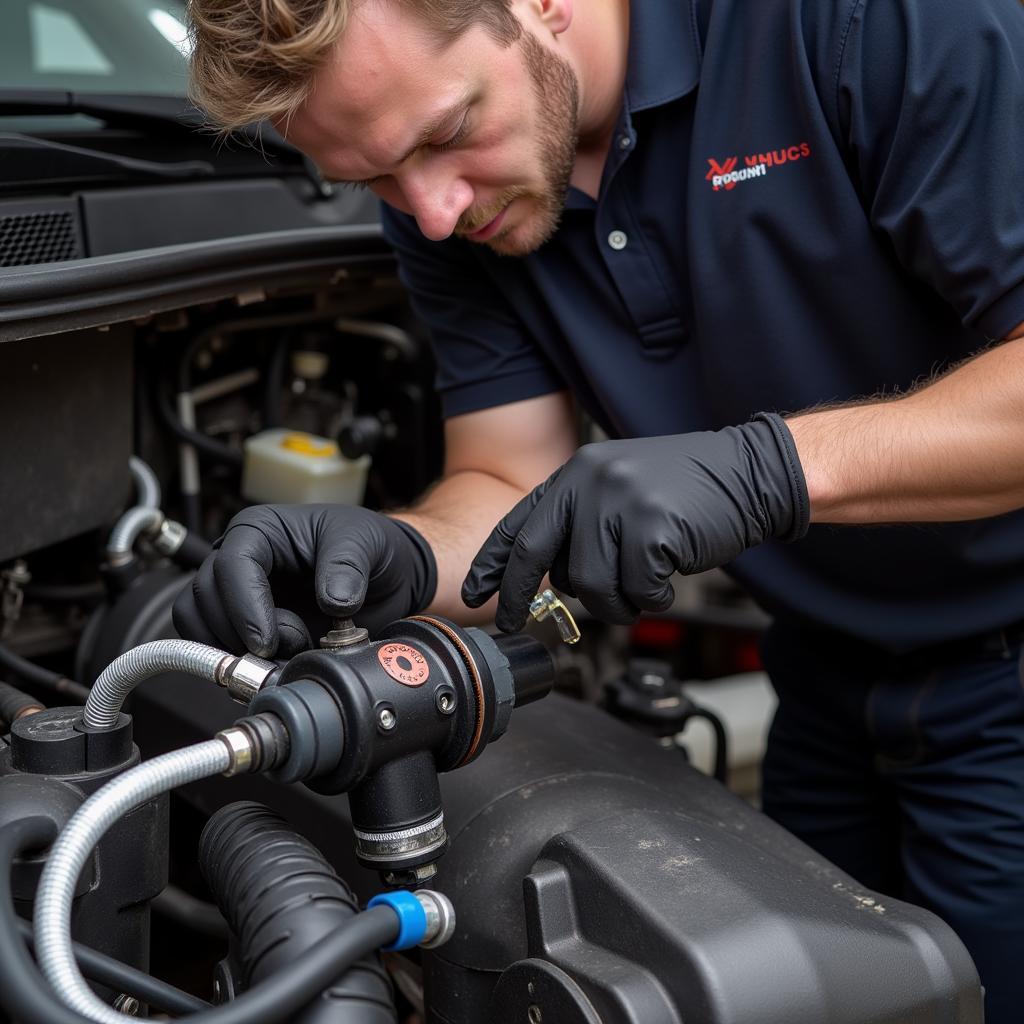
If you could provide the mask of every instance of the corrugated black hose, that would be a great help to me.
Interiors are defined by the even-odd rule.
[[[390,908],[375,906],[339,930],[315,943],[301,962],[293,965],[290,970],[263,982],[229,1003],[188,1015],[189,1024],[283,1024],[297,1019],[294,1014],[337,976],[370,951],[393,942],[398,934],[398,920]],[[22,1024],[90,1024],[89,1019],[59,1003],[23,944],[10,894],[12,861],[18,856],[48,845],[54,837],[54,824],[46,817],[25,818],[0,827],[0,1006]]]
[[[220,809],[207,823],[200,842],[199,863],[208,884],[236,939],[235,952],[244,972],[243,983],[246,988],[267,976],[288,972],[307,955],[308,949],[330,932],[347,927],[359,911],[355,896],[315,847],[296,832],[280,816],[255,802],[239,802]],[[301,1024],[394,1024],[397,1018],[391,984],[376,952],[361,959],[294,1019]]]

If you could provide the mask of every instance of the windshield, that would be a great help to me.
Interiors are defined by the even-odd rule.
[[[2,0],[3,29],[0,33],[0,89],[57,89],[81,93],[150,94],[180,96],[186,95],[188,46],[184,26],[184,1],[171,0]]]

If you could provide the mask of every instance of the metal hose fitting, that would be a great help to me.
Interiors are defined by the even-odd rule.
[[[413,894],[422,906],[427,920],[426,936],[419,944],[422,948],[433,949],[445,944],[454,934],[456,923],[455,911],[450,899],[444,894],[436,890],[420,889]]]
[[[223,739],[217,738],[151,759],[116,777],[91,796],[71,818],[54,843],[41,877],[36,896],[35,927],[35,949],[39,965],[58,998],[67,1006],[99,1024],[125,1024],[127,1018],[100,1000],[88,986],[76,963],[71,936],[71,912],[77,880],[94,847],[113,824],[133,809],[171,789],[230,770],[236,756]]]
[[[238,657],[234,657],[220,663],[216,669],[215,682],[226,689],[230,698],[237,703],[248,705],[259,692],[266,683],[269,677],[277,668],[276,664],[251,654]]]
[[[200,643],[181,640],[162,640],[141,645],[119,656],[101,674],[92,688],[85,705],[84,723],[87,728],[110,729],[115,725],[125,698],[142,681],[163,672],[178,671],[221,684],[217,674],[220,664],[236,660],[231,654]]]
[[[139,458],[131,456],[129,464],[136,490],[136,504],[122,515],[110,534],[107,546],[107,560],[112,567],[126,566],[134,560],[133,548],[139,537],[145,535],[160,553],[169,557],[176,557],[184,546],[195,547],[183,560],[187,567],[196,567],[210,548],[202,539],[190,535],[185,526],[166,517],[160,509],[161,491],[159,481],[150,467]]]
[[[133,547],[138,538],[143,535],[157,535],[166,519],[160,508],[137,506],[125,512],[120,518],[111,533],[107,545],[107,558],[111,565],[122,565],[134,559]]]

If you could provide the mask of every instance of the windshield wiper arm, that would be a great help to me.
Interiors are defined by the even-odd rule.
[[[77,93],[58,89],[0,88],[0,114],[7,115],[60,114],[81,113],[115,124],[126,126],[158,123],[193,130],[203,124],[202,114],[184,97],[106,93]]]
[[[51,114],[80,113],[120,126],[173,126],[188,132],[200,131],[206,123],[204,114],[184,97],[111,93],[78,93],[61,90],[0,88],[0,114]],[[310,158],[281,137],[268,123],[238,130],[237,134],[262,152],[272,154],[274,158],[299,166],[322,199],[333,195],[333,189]]]
[[[216,173],[213,165],[205,161],[186,161],[167,163],[134,158],[114,153],[61,143],[46,139],[14,133],[0,133],[0,153],[12,150],[28,150],[37,149],[83,160],[88,164],[104,164],[132,174],[164,179],[179,180],[211,176]]]

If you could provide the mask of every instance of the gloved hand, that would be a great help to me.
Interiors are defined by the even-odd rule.
[[[339,505],[264,505],[247,508],[233,518],[194,578],[193,584],[179,595],[172,610],[175,627],[182,636],[241,654],[247,650],[261,657],[290,656],[313,646],[333,618],[353,618],[372,633],[392,621],[423,610],[433,598],[437,580],[436,564],[428,543],[412,526],[364,508]]]
[[[506,632],[523,628],[531,601],[548,569],[553,587],[578,598],[594,616],[612,623],[629,623],[642,611],[663,611],[675,596],[669,579],[673,572],[694,573],[724,564],[770,536],[792,541],[807,533],[810,500],[789,427],[775,414],[760,414],[749,423],[716,431],[605,442],[583,446],[566,464],[519,502],[492,532],[474,560],[461,590],[464,602],[476,608],[500,588],[496,625]]]

